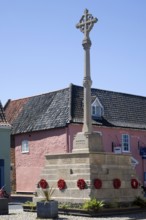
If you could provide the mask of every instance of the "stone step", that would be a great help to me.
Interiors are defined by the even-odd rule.
[[[61,174],[61,173],[59,174],[53,174],[55,175],[51,174],[41,174],[41,177],[39,178],[45,179],[49,181],[59,180],[60,179],[64,179],[65,181],[67,180],[71,181],[83,178],[83,179],[88,180],[86,179],[90,179],[90,174],[88,173],[83,173],[69,175],[71,174],[68,175],[66,174]]]
[[[46,170],[47,169],[55,169],[55,170],[61,167],[65,169],[69,169],[73,167],[75,167],[76,169],[76,167],[80,168],[84,167],[85,168],[90,168],[89,164],[71,164],[73,165],[67,164],[61,164],[57,165],[45,165],[44,169]]]
[[[90,169],[88,168],[72,168],[74,169],[70,169],[66,170],[67,174],[69,175],[73,174],[88,173],[90,172]],[[42,174],[44,175],[45,174],[49,174],[47,175],[51,174],[51,175],[55,173],[59,174],[64,173],[64,169],[60,167],[60,168],[56,170],[57,169],[43,169]]]

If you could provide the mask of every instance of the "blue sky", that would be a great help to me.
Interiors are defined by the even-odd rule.
[[[82,86],[84,69],[84,52],[81,43],[82,43],[83,35],[75,26],[79,21],[86,7],[93,16],[98,18],[98,22],[94,26],[90,34],[90,38],[92,42],[91,53],[91,77],[93,82],[92,87],[101,89],[146,96],[146,0],[0,0],[0,77],[1,81],[0,92],[0,97],[3,106],[8,99],[17,99],[53,91],[68,87],[71,83]]]

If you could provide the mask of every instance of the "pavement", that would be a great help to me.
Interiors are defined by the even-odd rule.
[[[24,212],[22,207],[22,203],[29,200],[31,201],[31,197],[26,198],[26,197],[20,199],[19,197],[17,198],[18,197],[13,198],[13,196],[11,200],[9,203],[9,214],[7,215],[0,215],[0,220],[33,220],[37,219],[38,220],[40,218],[37,218],[37,213],[35,212]],[[89,217],[81,216],[65,215],[59,214],[58,218],[55,220],[146,220],[146,210],[141,210],[141,212],[134,213],[132,214],[124,213],[124,215],[119,215],[112,217]]]
[[[91,217],[79,216],[61,215],[59,214],[58,218],[55,220],[146,220],[146,211],[141,211],[140,213],[128,214],[124,213],[126,214],[118,216],[110,217]],[[37,213],[35,212],[25,212],[23,211],[21,203],[9,203],[9,215],[2,215],[0,216],[0,220],[31,220],[40,219],[38,218],[37,217]]]

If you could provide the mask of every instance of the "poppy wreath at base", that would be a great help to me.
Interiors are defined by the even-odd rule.
[[[46,180],[45,179],[41,179],[39,182],[39,186],[43,189],[44,189],[48,188],[48,184]]]
[[[117,178],[115,179],[113,179],[113,185],[115,189],[119,189],[121,186],[121,180]]]
[[[82,190],[83,189],[85,189],[86,184],[84,180],[85,179],[78,179],[77,184],[78,188]]]
[[[94,186],[96,189],[100,189],[102,186],[102,181],[99,179],[95,179],[94,182]]]
[[[57,183],[58,188],[61,190],[65,189],[66,185],[66,183],[63,179],[59,179]]]
[[[137,189],[139,185],[138,181],[136,180],[138,179],[133,179],[135,178],[131,179],[131,184],[132,188]]]

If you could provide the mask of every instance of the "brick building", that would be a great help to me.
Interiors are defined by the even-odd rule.
[[[9,100],[5,107],[6,117],[8,121],[12,126],[11,143],[11,149],[12,151],[11,158],[14,165],[13,174],[13,189],[17,192],[34,192],[36,184],[38,181],[44,165],[46,154],[67,153],[71,153],[73,148],[73,139],[76,133],[82,131],[83,117],[83,88],[72,84],[69,87],[61,90],[22,99],[16,100]],[[102,135],[104,151],[109,152],[131,155],[131,164],[136,171],[140,181],[144,186],[146,179],[146,166],[145,162],[146,148],[146,97],[139,96],[97,89],[91,89],[92,101],[92,123],[94,131],[100,131]]]

